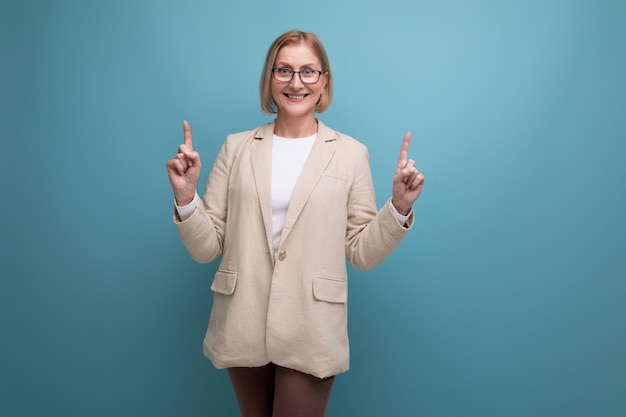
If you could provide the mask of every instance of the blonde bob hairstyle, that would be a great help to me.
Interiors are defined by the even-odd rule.
[[[302,43],[311,47],[316,54],[327,78],[327,83],[322,93],[316,108],[316,113],[322,113],[330,106],[333,94],[333,80],[328,57],[322,44],[318,37],[313,33],[296,30],[292,30],[281,35],[272,43],[267,53],[261,77],[260,90],[261,109],[264,113],[275,114],[278,110],[275,102],[271,94],[272,70],[278,51],[284,46],[298,44]]]

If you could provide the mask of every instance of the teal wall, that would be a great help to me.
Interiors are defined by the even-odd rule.
[[[236,405],[226,374],[213,368],[200,351],[211,302],[210,281],[216,265],[197,265],[187,256],[171,220],[172,196],[164,165],[182,139],[181,120],[189,119],[204,162],[203,181],[225,135],[271,120],[259,111],[257,86],[265,50],[277,35],[294,27],[317,32],[327,47],[336,77],[336,100],[321,120],[368,145],[380,205],[386,200],[403,132],[414,132],[411,153],[426,176],[426,187],[416,209],[416,226],[403,243],[376,271],[351,271],[350,328],[353,369],[337,379],[327,416],[522,417],[620,417],[626,415],[626,187],[623,174],[626,151],[626,1],[568,0],[320,1],[34,1],[3,1],[0,7],[2,180],[0,313],[0,416],[38,416],[237,416]]]

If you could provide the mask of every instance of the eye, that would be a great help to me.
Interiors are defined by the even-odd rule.
[[[283,75],[290,75],[292,72],[293,71],[287,68],[278,68],[277,70],[278,74]]]
[[[306,68],[302,70],[301,73],[306,76],[312,76],[316,71],[310,68]]]

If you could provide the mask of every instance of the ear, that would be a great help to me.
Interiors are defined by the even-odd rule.
[[[323,73],[323,88],[325,88],[328,82],[328,71],[327,71]]]

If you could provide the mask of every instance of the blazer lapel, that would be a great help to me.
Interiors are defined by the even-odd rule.
[[[335,148],[334,144],[337,139],[337,133],[325,126],[322,122],[318,120],[318,135],[295,187],[289,206],[281,237],[281,243],[285,240],[301,212],[315,186],[318,182],[324,171],[332,159],[335,152]]]
[[[267,243],[271,254],[273,254],[272,223],[272,201],[271,190],[272,168],[272,140],[274,127],[274,123],[272,122],[260,127],[255,134],[255,142],[253,148],[251,148],[251,162],[253,175],[261,209],[263,221],[265,227]]]

